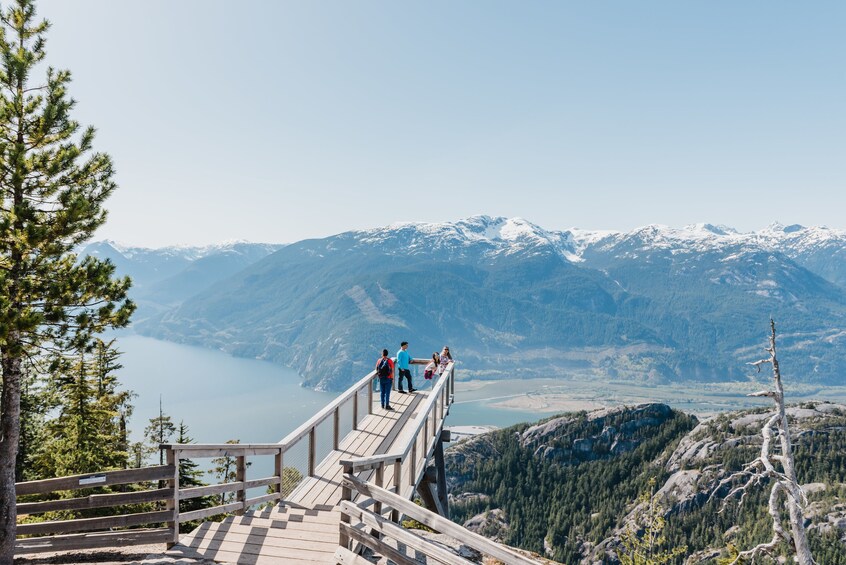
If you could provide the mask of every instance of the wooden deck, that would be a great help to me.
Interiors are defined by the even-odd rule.
[[[341,500],[343,470],[339,460],[402,451],[412,440],[414,420],[429,394],[422,390],[411,394],[400,394],[394,391],[391,396],[392,411],[381,410],[376,396],[373,412],[362,419],[357,430],[351,432],[339,442],[339,446],[317,465],[314,476],[305,478],[284,501],[272,507],[249,512],[242,516],[231,516],[220,522],[207,522],[183,538],[168,552],[174,555],[204,558],[226,563],[249,564],[294,563],[336,563],[334,556],[339,544],[340,513],[337,507]],[[412,481],[410,465],[404,465],[399,492],[406,500],[413,496],[417,476]],[[385,468],[384,485],[394,485],[394,466]],[[420,449],[413,468],[424,469],[426,452]]]

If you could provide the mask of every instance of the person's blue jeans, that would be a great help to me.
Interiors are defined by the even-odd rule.
[[[385,377],[379,377],[380,389],[380,396],[381,404],[383,408],[389,406],[389,402],[390,394],[392,386],[392,379]]]

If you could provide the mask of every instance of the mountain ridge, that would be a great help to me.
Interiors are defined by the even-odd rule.
[[[784,354],[806,381],[826,382],[838,377],[838,365],[846,359],[846,288],[837,283],[846,279],[846,256],[831,251],[846,250],[846,231],[774,225],[759,233],[743,234],[724,226],[700,224],[680,229],[651,225],[629,232],[549,231],[520,218],[476,216],[447,223],[408,222],[287,244],[206,281],[205,287],[160,301],[161,307],[135,327],[145,335],[224,350],[234,355],[261,358],[291,366],[303,376],[305,385],[323,389],[341,389],[371,368],[368,354],[403,340],[411,341],[413,354],[424,357],[449,342],[468,368],[467,375],[487,378],[580,375],[659,382],[670,380],[733,380],[745,378],[743,364],[761,343],[758,328],[772,315],[785,327]]]

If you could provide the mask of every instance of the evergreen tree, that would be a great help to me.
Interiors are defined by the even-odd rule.
[[[630,524],[620,538],[624,548],[619,557],[622,565],[663,565],[673,562],[676,558],[684,555],[687,550],[686,546],[665,549],[666,539],[664,535],[665,521],[663,515],[663,510],[657,501],[657,497],[652,495],[657,481],[653,478],[649,480],[648,489],[642,493],[638,499],[639,505],[644,509],[639,519],[643,522],[641,530]]]
[[[206,484],[202,479],[204,472],[200,469],[198,464],[190,459],[179,459],[179,489],[205,486]],[[212,507],[215,503],[213,497],[208,496],[180,500],[180,511],[181,513]],[[180,421],[177,433],[177,443],[182,444],[194,443],[194,441],[188,434],[188,428],[184,421]],[[184,532],[189,532],[199,525],[199,522],[186,522],[180,524],[180,530]]]
[[[46,425],[48,413],[59,404],[54,390],[49,387],[45,386],[45,381],[32,366],[24,373],[22,382],[20,428],[20,436],[15,473],[17,482],[47,478],[47,474],[37,467],[36,458],[40,446],[44,444],[47,436]]]
[[[131,412],[130,400],[132,393],[118,389],[119,383],[114,371],[121,366],[115,362],[120,353],[114,349],[114,341],[106,343],[96,339],[92,353],[79,351],[75,360],[65,359],[52,383],[58,403],[58,415],[46,422],[45,429],[36,458],[38,473],[43,477],[71,475],[127,467],[129,455],[127,447],[125,415]]]
[[[219,483],[227,483],[236,481],[237,475],[236,458],[226,455],[222,457],[212,459],[213,468],[209,473],[216,477]],[[234,500],[235,493],[221,493],[216,503],[222,505]],[[235,439],[225,441],[229,444],[238,444],[241,440]],[[249,467],[252,464],[248,462],[245,467]]]
[[[93,334],[106,328],[125,326],[135,306],[125,297],[130,284],[128,279],[113,280],[114,265],[89,257],[78,261],[73,249],[88,239],[105,220],[104,202],[115,188],[111,159],[105,154],[92,152],[94,128],[83,129],[69,116],[75,102],[67,96],[70,72],[46,67],[45,78],[34,78],[34,70],[43,68],[48,22],[36,20],[34,0],[15,0],[0,13],[0,234],[0,365],[2,369],[2,399],[0,403],[0,565],[12,564],[16,529],[15,471],[20,430],[20,402],[26,363],[43,349],[83,350]]]
[[[144,435],[147,441],[152,444],[150,447],[151,452],[159,451],[159,465],[164,465],[164,452],[158,447],[162,444],[169,443],[176,430],[176,428],[172,421],[171,417],[163,412],[161,397],[160,398],[160,411],[159,416],[151,419],[149,425],[145,428]]]

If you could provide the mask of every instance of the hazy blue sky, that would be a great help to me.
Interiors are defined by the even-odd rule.
[[[77,120],[98,127],[97,148],[114,156],[120,187],[109,203],[110,221],[97,235],[132,244],[210,243],[228,239],[283,242],[408,220],[443,221],[481,214],[524,217],[547,228],[628,229],[653,222],[680,226],[705,220],[751,231],[775,221],[846,228],[846,2],[712,1],[444,2],[140,0],[41,0],[38,10],[54,24],[48,36],[48,62],[72,71]]]

